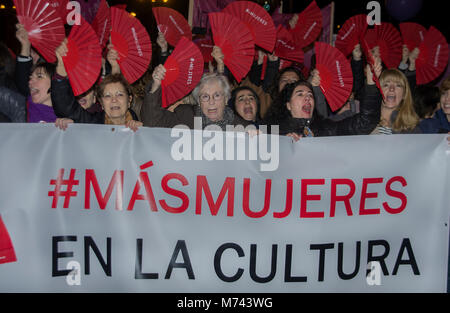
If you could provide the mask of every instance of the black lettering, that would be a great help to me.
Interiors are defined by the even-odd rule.
[[[277,245],[272,245],[271,269],[271,270],[270,274],[266,277],[259,277],[256,272],[257,249],[257,244],[251,244],[250,257],[250,275],[253,281],[260,283],[266,283],[271,281],[274,277],[276,273],[277,253]]]
[[[345,280],[349,280],[354,278],[358,274],[360,266],[361,247],[361,243],[359,240],[356,244],[356,253],[355,268],[353,272],[349,274],[344,273],[343,258],[344,253],[343,252],[343,244],[342,242],[338,243],[338,274],[341,279]]]
[[[107,246],[106,251],[107,257],[107,261],[104,260],[98,248],[91,236],[85,236],[84,239],[85,261],[85,274],[88,275],[90,274],[90,257],[89,248],[91,247],[99,262],[102,268],[106,275],[110,277],[112,274],[111,250],[111,239],[109,236],[107,239]]]
[[[58,259],[61,258],[69,258],[74,256],[74,252],[59,252],[58,249],[58,243],[61,242],[65,242],[67,241],[72,242],[76,242],[78,237],[74,236],[55,236],[53,237],[52,238],[52,277],[66,276],[69,275],[72,270],[71,269],[65,270],[59,270],[58,267]]]
[[[234,249],[237,253],[239,257],[244,257],[245,255],[243,249],[238,245],[234,243],[226,243],[222,245],[217,249],[217,250],[214,257],[214,267],[216,274],[222,281],[229,282],[233,282],[239,280],[240,278],[243,274],[244,270],[240,267],[237,272],[234,276],[226,276],[223,272],[221,268],[221,258],[224,251],[228,249]]]
[[[136,252],[135,273],[135,279],[158,279],[159,275],[156,273],[142,273],[142,253],[143,239],[138,238],[136,242]]]
[[[374,261],[379,262],[380,265],[385,276],[388,276],[389,274],[386,264],[384,260],[388,255],[390,250],[390,247],[388,242],[384,240],[373,240],[368,242],[368,256],[367,261],[368,265],[369,263]],[[376,246],[383,246],[385,249],[384,253],[380,256],[373,256],[373,248]],[[366,275],[367,276],[368,275],[370,271],[368,269]]]
[[[410,265],[412,268],[414,275],[420,275],[420,272],[415,258],[409,238],[404,238],[401,245],[400,249],[393,271],[392,275],[397,275],[397,272],[400,265]],[[408,254],[408,259],[402,261],[402,257],[404,253],[405,248]]]
[[[334,243],[331,243],[327,244],[311,244],[310,246],[310,250],[320,250],[319,259],[319,266],[318,281],[323,281],[324,279],[325,256],[325,254],[326,249],[333,249],[334,247]]]
[[[178,240],[174,251],[168,268],[165,277],[165,279],[170,279],[170,278],[173,268],[185,268],[189,279],[195,279],[194,273],[193,271],[185,241],[183,240]],[[177,263],[176,260],[180,251],[181,251],[183,259],[184,262],[180,263]]]
[[[307,277],[305,276],[291,276],[292,252],[292,245],[286,245],[286,250],[285,269],[285,279],[284,277],[285,282],[307,282]]]

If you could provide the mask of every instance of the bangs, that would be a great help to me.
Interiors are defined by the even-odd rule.
[[[404,87],[406,87],[406,83],[404,75],[399,71],[396,69],[391,69],[383,71],[380,77],[380,82],[382,86],[385,82],[391,81],[392,82],[401,84]]]

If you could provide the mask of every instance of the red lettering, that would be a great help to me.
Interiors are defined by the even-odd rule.
[[[345,208],[348,216],[352,216],[352,210],[350,200],[355,193],[355,188],[356,190],[355,183],[350,179],[332,179],[331,182],[330,216],[331,217],[335,217],[336,203],[340,201],[344,202]],[[343,195],[337,196],[337,185],[346,185],[351,189],[347,195]]]
[[[116,200],[115,207],[116,210],[123,210],[122,204],[123,192],[124,171],[119,171],[117,170],[114,172],[107,189],[105,195],[103,196],[96,177],[95,170],[91,169],[87,169],[85,175],[85,209],[90,209],[90,196],[91,184],[93,189],[99,205],[100,209],[104,210],[106,207],[112,193],[112,191],[117,184]]]
[[[383,206],[386,211],[391,214],[398,214],[402,212],[406,207],[407,203],[407,199],[406,195],[398,191],[392,190],[391,185],[395,182],[400,182],[402,186],[402,187],[406,187],[407,183],[404,177],[400,176],[397,176],[392,178],[387,182],[386,187],[386,192],[389,196],[400,199],[401,201],[401,205],[397,208],[393,208],[389,206],[387,202],[383,202]]]
[[[307,201],[320,201],[322,196],[318,195],[308,195],[307,193],[307,189],[309,185],[324,185],[325,183],[325,179],[304,179],[302,180],[301,181],[301,199],[300,214],[300,218],[323,218],[324,216],[324,212],[308,212],[307,209]]]
[[[165,200],[160,200],[159,203],[163,209],[170,213],[182,213],[186,211],[189,206],[189,197],[184,193],[178,190],[172,188],[168,186],[168,182],[173,179],[177,180],[181,182],[182,186],[188,185],[188,181],[183,175],[175,173],[171,173],[164,176],[161,182],[161,186],[164,191],[168,194],[181,199],[182,203],[179,207],[173,207],[168,205]]]
[[[155,199],[153,192],[147,172],[140,172],[139,178],[136,183],[134,190],[127,209],[129,211],[133,211],[136,200],[147,200],[149,204],[151,211],[157,212],[157,207]],[[140,195],[139,192],[141,187],[141,183],[143,183],[145,188],[146,194],[144,195]]]
[[[359,214],[362,215],[373,215],[380,214],[380,208],[370,209],[366,209],[365,207],[365,203],[366,199],[372,198],[376,198],[378,197],[378,193],[377,192],[369,193],[367,192],[367,188],[368,184],[379,184],[383,182],[383,178],[363,178],[363,183],[361,195],[360,206]]]
[[[246,215],[251,218],[260,218],[266,215],[270,207],[271,191],[271,186],[272,180],[268,179],[266,181],[265,188],[264,207],[261,211],[257,212],[253,212],[249,207],[250,181],[249,177],[244,179],[243,202],[243,210]]]
[[[235,178],[227,177],[219,195],[216,202],[214,202],[206,176],[197,176],[196,201],[196,214],[201,214],[202,208],[202,191],[204,191],[205,196],[212,215],[216,216],[226,194],[228,193],[227,206],[227,216],[233,216],[235,183]]]
[[[274,212],[273,214],[274,218],[283,218],[287,217],[290,213],[292,209],[293,195],[293,181],[292,179],[288,179],[287,181],[286,200],[285,210],[282,212]]]

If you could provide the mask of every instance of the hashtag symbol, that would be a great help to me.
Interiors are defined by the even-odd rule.
[[[53,197],[52,208],[57,208],[58,204],[59,196],[64,197],[64,204],[63,208],[68,208],[70,203],[70,197],[76,197],[77,193],[76,191],[72,191],[73,186],[79,185],[79,181],[75,180],[75,176],[76,170],[71,168],[69,180],[63,180],[65,169],[59,169],[58,176],[56,180],[54,179],[50,180],[50,185],[55,187],[54,191],[49,191],[48,194],[49,197]],[[61,186],[67,186],[66,191],[61,191]]]

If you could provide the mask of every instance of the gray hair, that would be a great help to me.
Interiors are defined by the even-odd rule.
[[[230,84],[228,80],[224,75],[216,73],[208,73],[203,75],[200,81],[193,91],[192,90],[192,95],[197,105],[198,104],[200,103],[199,99],[200,93],[204,86],[214,81],[218,82],[221,86],[224,92],[225,102],[226,106],[228,101],[231,97],[231,88]]]

